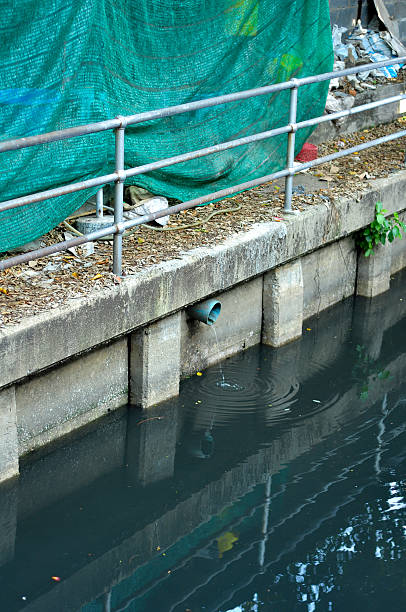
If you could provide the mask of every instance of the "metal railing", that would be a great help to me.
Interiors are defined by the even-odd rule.
[[[113,243],[113,273],[120,277],[122,273],[122,245],[123,233],[132,227],[150,222],[159,218],[201,205],[280,178],[285,178],[285,194],[284,213],[291,213],[293,176],[303,170],[406,136],[406,129],[305,163],[294,165],[295,137],[297,130],[342,118],[406,99],[405,93],[337,112],[298,122],[297,121],[298,89],[304,86],[375,69],[394,64],[395,58],[384,61],[284,82],[183,104],[104,121],[28,137],[0,142],[0,153],[110,130],[115,131],[115,171],[109,174],[1,202],[0,212],[87,189],[115,182],[114,205],[114,224],[94,232],[0,261],[1,270],[114,234]],[[288,125],[249,136],[225,142],[124,170],[124,139],[127,126],[223,104],[275,93],[284,90],[291,90],[289,120]],[[149,172],[276,136],[282,134],[288,134],[287,161],[284,169],[259,178],[208,194],[135,219],[124,220],[123,192],[125,179]],[[102,202],[99,194],[97,201],[98,215],[102,214]],[[406,63],[406,56],[395,59],[397,64]]]

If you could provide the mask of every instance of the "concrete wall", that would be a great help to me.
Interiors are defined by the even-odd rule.
[[[353,238],[346,238],[321,249],[302,258],[302,264],[304,291],[303,302],[303,318],[305,319],[354,294],[357,270],[357,255]]]
[[[186,312],[182,312],[181,347],[181,372],[184,377],[207,367],[213,363],[261,342],[262,310],[262,297],[263,285],[262,276],[216,296],[222,305],[222,311],[214,327],[203,325],[198,321],[191,319]]]
[[[221,359],[259,342],[280,346],[300,336],[304,320],[355,293],[370,297],[389,287],[391,273],[401,269],[406,263],[406,240],[398,241],[370,260],[356,254],[352,233],[372,222],[376,200],[381,201],[390,214],[398,210],[405,219],[406,170],[386,179],[374,181],[373,188],[354,203],[351,199],[309,207],[299,215],[288,216],[281,222],[261,224],[214,247],[196,249],[175,260],[151,267],[125,280],[117,287],[23,322],[0,333],[0,352],[7,355],[0,368],[0,480],[18,474],[18,458],[37,450],[94,420],[129,401],[145,409],[178,393],[180,377],[190,375]],[[222,312],[214,329],[190,319],[186,309],[189,305],[214,295],[223,302]]]
[[[0,367],[0,389],[102,345],[180,310],[211,295],[218,295],[240,284],[343,238],[369,224],[373,219],[375,202],[380,200],[389,213],[405,210],[406,171],[401,171],[387,178],[374,181],[370,189],[354,202],[353,198],[338,200],[327,206],[323,204],[310,206],[297,216],[286,216],[283,221],[258,224],[248,231],[232,237],[215,247],[199,248],[185,254],[182,258],[153,266],[125,279],[119,286],[88,297],[75,300],[58,309],[34,317],[0,332],[0,353],[7,356]]]
[[[18,471],[18,450],[17,427],[16,407],[15,390],[13,386],[0,391],[0,481],[14,476]]]
[[[123,338],[106,347],[99,348],[58,367],[45,374],[36,376],[22,384],[17,384],[15,390],[16,402],[18,443],[20,457],[28,452],[46,444],[95,419],[127,402],[128,396],[128,356],[127,339]]]
[[[318,126],[309,138],[309,142],[318,144],[332,140],[342,135],[348,134],[365,129],[371,128],[373,126],[392,122],[404,113],[400,111],[400,104],[397,102],[384,105],[369,111],[365,111],[348,117],[338,125],[332,121],[323,123]],[[360,106],[375,101],[399,95],[404,93],[404,85],[401,83],[378,85],[376,90],[372,90],[357,94],[356,101],[356,106]]]
[[[404,0],[385,0],[385,5],[388,11],[390,17],[396,24],[398,28],[399,32],[399,38],[405,45],[406,41],[406,4]]]
[[[335,24],[349,28],[353,27],[353,23],[357,18],[360,10],[360,15],[363,27],[364,25],[365,27],[376,13],[376,12],[373,0],[329,0],[331,19],[331,25]],[[385,4],[390,8],[389,5],[398,4],[402,3],[404,0],[385,0]]]

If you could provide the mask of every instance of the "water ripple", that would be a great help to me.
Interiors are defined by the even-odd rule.
[[[227,363],[222,373],[219,367],[213,367],[206,371],[199,381],[198,388],[194,379],[194,385],[184,389],[181,398],[187,415],[192,413],[195,421],[197,411],[199,415],[199,422],[202,427],[219,426],[225,425],[238,416],[265,413],[265,421],[269,424],[280,421],[297,401],[297,394],[300,386],[298,381],[290,376],[281,374],[273,374],[254,368],[249,362],[242,375],[240,364]]]

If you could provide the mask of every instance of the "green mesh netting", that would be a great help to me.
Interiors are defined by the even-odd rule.
[[[331,70],[333,61],[328,0],[18,0],[0,0],[1,15],[7,15],[0,25],[0,140],[31,135],[223,94]],[[241,101],[131,127],[126,130],[126,168],[287,124],[289,109],[289,91],[274,95]],[[0,154],[0,201],[114,171],[114,134],[107,132]],[[185,200],[252,179],[279,169],[285,164],[287,138],[283,136],[231,150],[138,177],[133,181],[153,192]],[[57,225],[93,194],[95,189],[0,213],[0,252],[34,239]],[[323,113],[328,85],[324,83],[299,90],[299,120]],[[297,153],[311,132],[301,130],[297,136]]]

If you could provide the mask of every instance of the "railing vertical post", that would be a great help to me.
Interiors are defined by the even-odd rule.
[[[287,169],[292,170],[294,163],[295,139],[297,129],[296,125],[297,115],[298,88],[296,83],[296,79],[291,79],[295,84],[291,90],[290,99],[290,104],[289,123],[292,129],[288,134],[287,165]],[[289,174],[285,180],[285,193],[284,212],[293,212],[291,207],[292,201],[293,179],[293,174]]]
[[[96,217],[99,218],[103,217],[103,188],[102,188],[97,191],[96,196]]]
[[[115,160],[116,172],[120,173],[124,171],[124,137],[125,127],[120,127],[115,129]],[[124,180],[119,176],[115,184],[114,203],[114,224],[123,223],[123,206]],[[113,245],[113,273],[118,276],[122,276],[122,231],[114,234]]]
[[[105,593],[104,592],[103,600],[104,608],[104,612],[111,612],[111,604],[112,596],[112,592],[111,589],[109,592]]]
[[[269,518],[271,502],[271,491],[272,477],[268,476],[266,481],[265,488],[265,500],[262,520],[261,539],[259,543],[259,557],[258,561],[261,569],[261,574],[264,570],[264,563],[265,559],[266,545],[268,538],[268,530]]]

